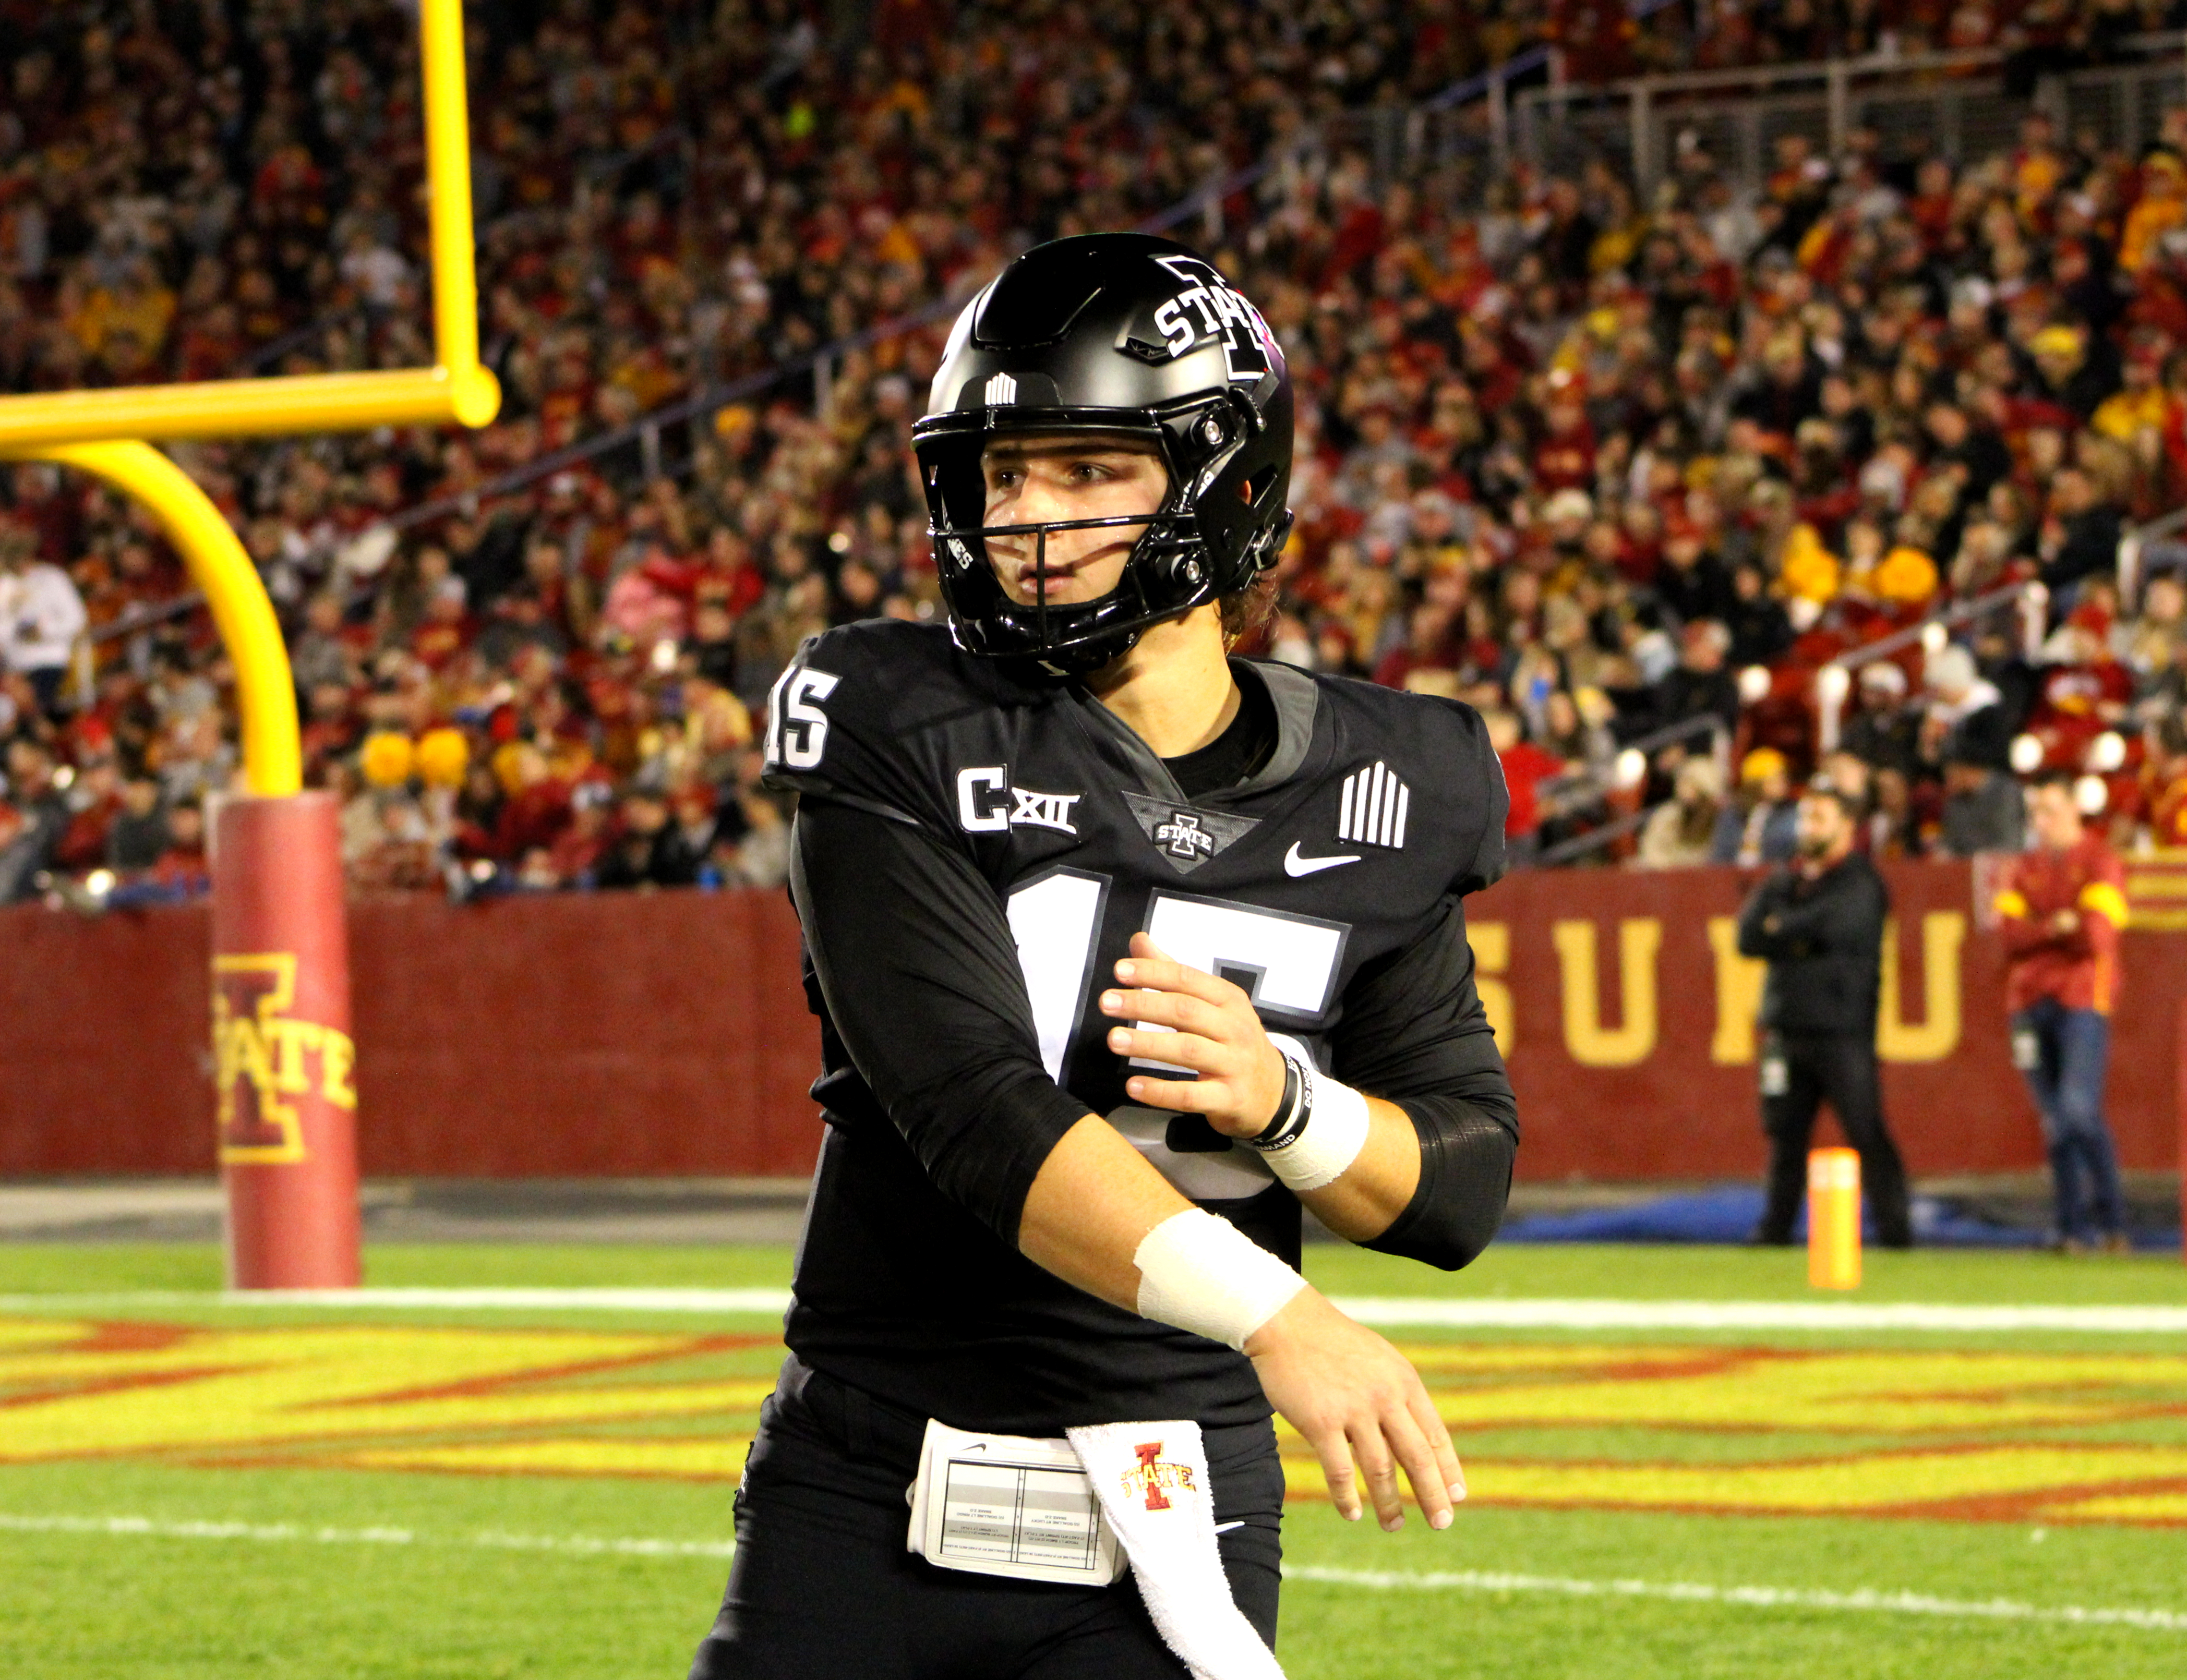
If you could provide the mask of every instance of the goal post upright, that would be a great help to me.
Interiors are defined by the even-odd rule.
[[[270,598],[233,530],[202,489],[150,442],[431,424],[486,425],[499,410],[499,384],[480,362],[462,0],[419,0],[436,365],[428,368],[318,374],[0,396],[0,461],[44,461],[92,474],[153,511],[202,592],[236,676],[247,797],[223,801],[211,829],[213,866],[212,1042],[218,1151],[227,1195],[228,1284],[237,1289],[340,1288],[361,1281],[354,1063],[338,815],[331,795],[303,790],[294,677]]]
[[[461,0],[421,0],[420,23],[436,365],[429,368],[341,373],[0,396],[0,450],[20,459],[53,444],[109,441],[167,441],[361,430],[403,424],[486,425],[499,410],[500,390],[493,374],[480,362]]]
[[[202,490],[169,457],[141,441],[53,444],[33,450],[5,452],[17,458],[34,458],[83,471],[131,497],[152,512],[184,561],[192,582],[203,593],[224,649],[235,671],[242,728],[242,755],[246,785],[254,798],[279,798],[295,795],[302,785],[299,733],[290,666],[274,610],[254,565],[228,520]]]

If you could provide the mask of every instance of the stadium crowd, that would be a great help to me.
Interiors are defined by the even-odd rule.
[[[939,610],[908,439],[943,328],[901,331],[722,410],[663,470],[627,448],[503,487],[501,476],[702,386],[768,368],[975,286],[1028,241],[1138,221],[1264,155],[1293,160],[1182,227],[1263,309],[1290,354],[1302,401],[1294,534],[1251,652],[1466,699],[1487,712],[1505,765],[1519,857],[1598,829],[1624,835],[1587,854],[1655,865],[1784,857],[1794,789],[1819,770],[1861,789],[1875,853],[1970,852],[2018,843],[2017,771],[2062,763],[2105,777],[2107,819],[2128,837],[2187,844],[2187,739],[2179,725],[2187,597],[2152,544],[2148,587],[2121,598],[2117,540],[2187,488],[2187,112],[2138,157],[2028,116],[2011,151],[1967,160],[1887,155],[1865,133],[1835,158],[1788,136],[1754,201],[1697,145],[1650,202],[1599,162],[1568,179],[1515,171],[1476,195],[1456,171],[1379,185],[1363,155],[1290,146],[1318,117],[1420,96],[1532,39],[1621,36],[1622,12],[1333,0],[1315,8],[878,1],[847,42],[791,0],[690,8],[510,3],[470,8],[484,340],[506,393],[503,418],[475,435],[420,430],[175,450],[242,531],[290,629],[310,781],[342,795],[347,859],[357,886],[520,890],[779,881],[784,812],[756,783],[767,689],[805,634],[849,618]],[[402,8],[357,0],[0,8],[13,97],[0,112],[0,390],[426,362],[416,52]],[[124,902],[202,891],[204,808],[238,773],[231,676],[173,555],[141,512],[51,467],[15,465],[0,511],[0,625],[6,626],[0,902],[89,878]],[[1824,660],[2023,580],[2049,592],[2032,646],[2010,607],[1972,619],[1959,643],[1861,666],[1830,756],[1808,700]],[[1847,7],[1920,38],[1925,11]],[[1689,63],[1716,51],[1707,31],[1661,36]],[[2052,8],[2074,30],[2137,11]],[[445,511],[391,537],[382,520],[424,504]],[[1751,14],[1781,35],[1803,0]]]

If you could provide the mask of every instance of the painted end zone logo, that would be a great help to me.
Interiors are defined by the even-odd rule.
[[[2187,1354],[2164,1346],[2130,1351],[1488,1343],[1403,1343],[1445,1419],[1476,1444],[1465,1457],[1472,1504],[1538,1509],[2187,1529]],[[486,1328],[478,1323],[212,1326],[0,1315],[0,1467],[70,1460],[734,1482],[782,1360],[776,1335]],[[1118,1490],[1133,1509],[1189,1509],[1201,1479],[1156,1439],[1136,1442]],[[1319,1461],[1287,1424],[1278,1428],[1290,1503],[1325,1497]]]
[[[212,1026],[219,1156],[223,1163],[284,1164],[302,1160],[306,1152],[296,1099],[314,1097],[342,1110],[355,1110],[354,1044],[347,1033],[293,1016],[298,958],[291,952],[216,956],[213,961]]]

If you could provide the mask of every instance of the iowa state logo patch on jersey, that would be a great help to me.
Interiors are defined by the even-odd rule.
[[[1124,789],[1122,795],[1159,854],[1181,874],[1188,874],[1218,855],[1259,824],[1259,819],[1165,801]]]

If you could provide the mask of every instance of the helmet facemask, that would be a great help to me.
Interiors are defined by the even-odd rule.
[[[1099,667],[1134,646],[1146,629],[1247,585],[1274,557],[1281,540],[1251,542],[1250,531],[1210,531],[1203,509],[1239,455],[1250,424],[1234,401],[1219,393],[1159,416],[1020,409],[965,412],[925,423],[915,444],[927,499],[939,578],[959,643],[977,655],[1032,658],[1055,675],[1076,675]],[[1014,525],[987,525],[982,456],[998,435],[1108,434],[1143,448],[1151,443],[1167,475],[1167,490],[1152,512]],[[1050,537],[1068,531],[1142,526],[1112,589],[1092,601],[1050,602],[1043,563]],[[1035,541],[1034,599],[1019,602],[997,576],[988,538],[1030,535]],[[1264,471],[1257,486],[1242,474],[1228,497],[1237,503],[1239,526],[1253,522],[1252,491],[1267,498],[1277,475]]]

